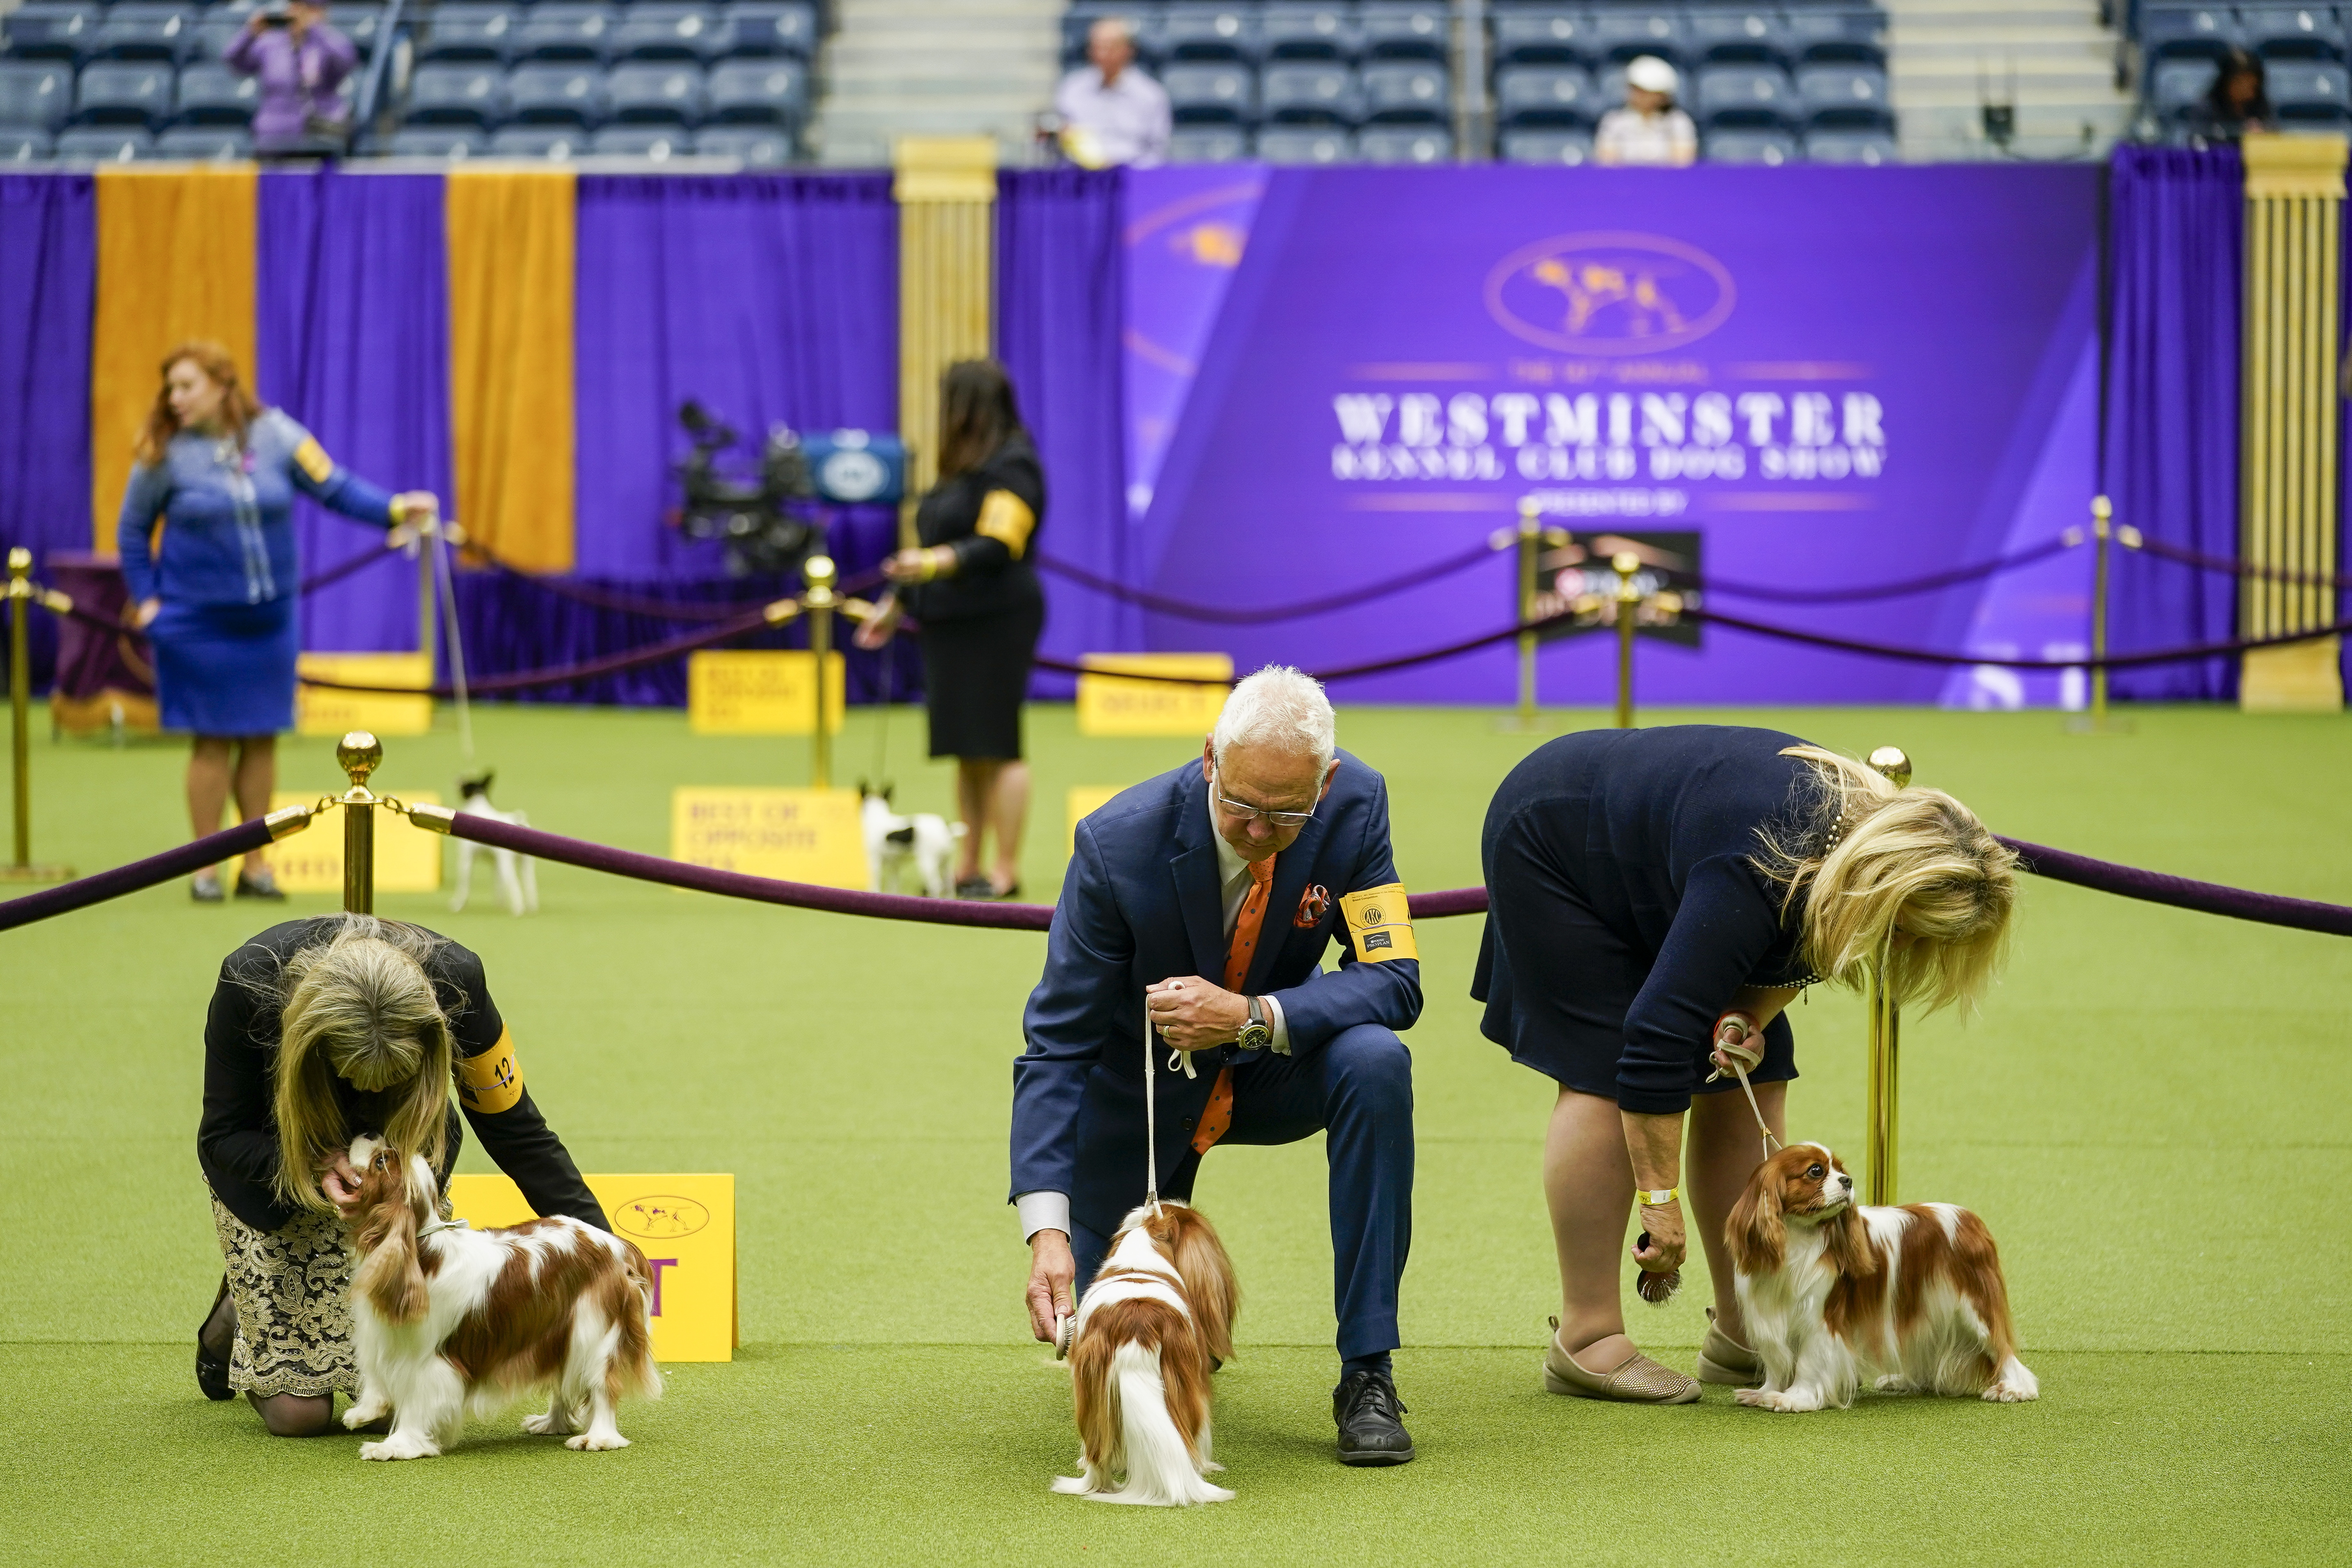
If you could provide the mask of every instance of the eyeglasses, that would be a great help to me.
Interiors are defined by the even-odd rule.
[[[1255,818],[1276,829],[1287,830],[1302,827],[1315,817],[1314,810],[1299,812],[1268,810],[1236,802],[1216,792],[1213,796],[1216,803],[1225,810],[1245,819]]]

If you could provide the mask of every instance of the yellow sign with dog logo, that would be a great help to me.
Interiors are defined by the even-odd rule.
[[[381,807],[374,809],[373,852],[373,888],[379,892],[431,892],[440,888],[443,837],[415,826],[408,818]],[[268,859],[280,888],[290,893],[341,892],[343,887],[344,808],[336,806],[313,817],[309,827],[269,847]],[[272,793],[270,806],[273,811],[290,805],[314,804],[320,796],[280,791]],[[438,792],[403,790],[390,792],[407,804],[439,805]]]
[[[1089,737],[1181,735],[1202,738],[1213,725],[1230,689],[1234,667],[1229,655],[1213,654],[1087,654],[1081,660],[1090,672],[1078,677],[1076,707],[1077,732]],[[1201,685],[1168,679],[1120,679],[1120,673],[1199,679]]]
[[[737,1304],[734,1176],[730,1173],[586,1175],[584,1180],[617,1234],[632,1241],[646,1255],[651,1285],[650,1321],[655,1357],[662,1363],[732,1361],[732,1349],[740,1342]],[[504,1175],[462,1174],[451,1177],[448,1192],[454,1213],[478,1229],[515,1226],[535,1216],[516,1184]]]

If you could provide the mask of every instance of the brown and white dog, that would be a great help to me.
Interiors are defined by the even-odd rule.
[[[1211,1459],[1211,1373],[1232,1353],[1231,1331],[1239,1295],[1228,1256],[1209,1220],[1187,1205],[1163,1199],[1157,1209],[1139,1207],[1126,1216],[1103,1264],[1080,1301],[1070,1360],[1081,1448],[1081,1476],[1055,1479],[1051,1489],[1106,1502],[1165,1506],[1231,1500],[1234,1494],[1204,1479],[1220,1467]]]
[[[565,1436],[572,1450],[604,1450],[628,1446],[614,1422],[615,1403],[626,1393],[658,1398],[663,1383],[651,1353],[647,1308],[651,1287],[645,1256],[630,1242],[565,1215],[537,1219],[514,1227],[477,1231],[437,1220],[437,1187],[427,1162],[364,1137],[352,1145],[350,1160],[362,1173],[353,1226],[360,1259],[351,1291],[361,1389],[343,1423],[354,1430],[392,1415],[388,1438],[362,1446],[362,1458],[388,1460],[433,1457],[457,1439],[467,1413],[488,1414],[533,1388],[552,1387],[548,1411],[522,1422],[526,1433]]]
[[[1747,1334],[1767,1370],[1764,1385],[1738,1393],[1738,1403],[1787,1413],[1850,1405],[1865,1374],[1880,1392],[1973,1395],[1999,1404],[2033,1400],[2039,1393],[2036,1377],[2021,1363],[1995,1243],[1980,1217],[1948,1203],[1864,1207],[1853,1202],[1853,1181],[1826,1145],[1796,1142],[1759,1164],[1725,1227]]]

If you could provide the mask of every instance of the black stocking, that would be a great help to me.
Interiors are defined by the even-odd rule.
[[[199,1330],[199,1342],[205,1351],[226,1364],[230,1358],[236,1324],[235,1304],[228,1292],[225,1277],[210,1313]]]
[[[304,1438],[324,1435],[335,1430],[332,1394],[309,1395],[288,1394],[263,1395],[248,1392],[246,1397],[261,1416],[272,1436]]]

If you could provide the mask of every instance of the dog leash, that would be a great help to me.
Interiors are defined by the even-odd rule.
[[[1745,1043],[1759,1033],[1743,1014],[1727,1014],[1717,1020],[1714,1046],[1730,1063],[1759,1125],[1762,1139],[1762,1159],[1769,1159],[1773,1152],[1783,1146],[1765,1121],[1747,1074],[1760,1064],[1762,1052]],[[1723,1032],[1727,1023],[1736,1023],[1743,1029],[1739,1041],[1726,1040]],[[1706,1081],[1717,1082],[1725,1075],[1719,1065]]]
[[[469,696],[454,584],[454,574],[448,560],[446,532],[436,515],[428,520],[425,546],[431,552],[433,574],[438,584],[459,725],[462,754],[467,765],[471,768],[475,753],[471,726]]]

